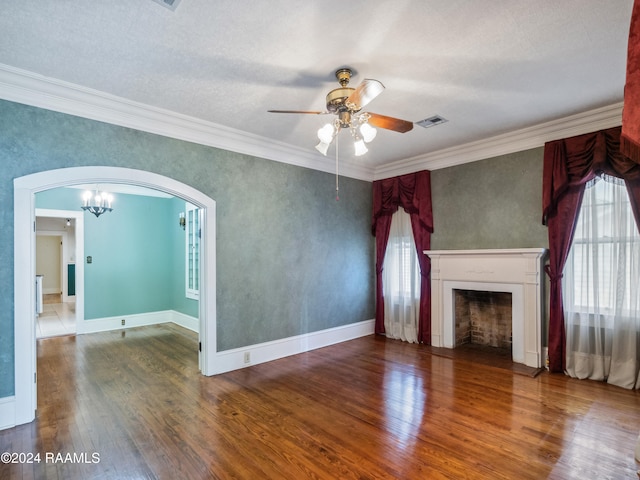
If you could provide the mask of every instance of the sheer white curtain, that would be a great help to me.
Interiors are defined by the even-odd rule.
[[[420,282],[419,267],[415,243],[412,231],[410,215],[400,208],[393,214],[391,224],[389,237],[383,265],[383,292],[385,309],[384,316],[384,324],[387,337],[418,343],[417,339],[420,297]]]
[[[597,179],[586,188],[577,223],[574,239],[565,268],[563,278],[563,303],[565,312],[567,363],[567,373],[574,377],[601,380],[629,389],[640,388],[640,237],[632,213],[626,187],[621,180],[609,176],[603,180]]]

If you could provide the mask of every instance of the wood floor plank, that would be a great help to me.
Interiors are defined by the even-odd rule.
[[[0,464],[0,478],[201,479],[215,478],[226,479],[413,479],[535,479],[636,478],[635,444],[640,428],[640,394],[598,382],[577,380],[545,372],[534,377],[500,362],[493,364],[477,353],[447,352],[372,336],[208,378],[198,374],[196,335],[172,324],[92,334],[38,340],[38,410],[35,422],[0,432],[1,451],[49,454],[99,454],[99,462],[43,462],[29,465]]]

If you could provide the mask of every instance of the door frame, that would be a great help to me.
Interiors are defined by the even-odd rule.
[[[168,177],[146,171],[120,167],[88,166],[63,168],[35,173],[14,179],[14,304],[15,426],[35,420],[37,383],[37,370],[35,321],[35,194],[49,189],[87,183],[116,183],[140,186],[162,191],[189,202],[201,209],[202,221],[202,236],[201,240],[199,317],[200,325],[200,370],[204,376],[216,374],[215,361],[217,351],[216,326],[216,201],[190,186]]]

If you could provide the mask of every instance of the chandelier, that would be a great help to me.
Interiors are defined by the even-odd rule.
[[[98,217],[106,212],[110,212],[114,209],[112,208],[113,196],[109,193],[105,192],[101,192],[96,189],[94,192],[86,191],[83,196],[83,204],[81,208],[86,211],[88,211]]]
[[[361,156],[368,152],[366,145],[374,139],[378,131],[367,122],[371,116],[367,113],[353,114],[349,111],[341,111],[336,119],[332,122],[326,124],[318,130],[317,134],[319,141],[315,148],[321,153],[326,156],[329,147],[339,132],[343,128],[348,128],[354,141],[354,156]]]

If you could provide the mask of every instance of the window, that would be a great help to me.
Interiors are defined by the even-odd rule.
[[[389,270],[389,291],[392,298],[397,300],[402,297],[406,298],[415,296],[417,290],[418,296],[420,291],[416,289],[416,285],[419,285],[419,268],[415,245],[413,240],[413,236],[409,234],[399,235],[389,239],[385,261],[385,268]]]
[[[606,181],[598,179],[586,188],[576,225],[573,243],[565,267],[565,275],[570,282],[566,284],[565,307],[572,311],[625,314],[638,308],[638,296],[635,291],[639,280],[638,263],[640,259],[640,238],[625,185],[621,180],[607,176]]]
[[[420,291],[420,277],[417,253],[412,231],[410,215],[400,208],[392,217],[388,242],[383,265],[384,324],[387,337],[417,343]]]
[[[566,340],[566,371],[570,376],[603,381],[626,388],[640,388],[640,378],[637,367],[640,361],[640,345],[637,340],[640,329],[640,239],[625,184],[618,179],[607,177],[586,186],[576,225],[574,238],[563,274],[562,282]]]
[[[186,298],[199,299],[199,282],[200,238],[201,234],[200,223],[200,210],[193,205],[186,203],[185,210],[186,208],[185,243],[185,276]]]

